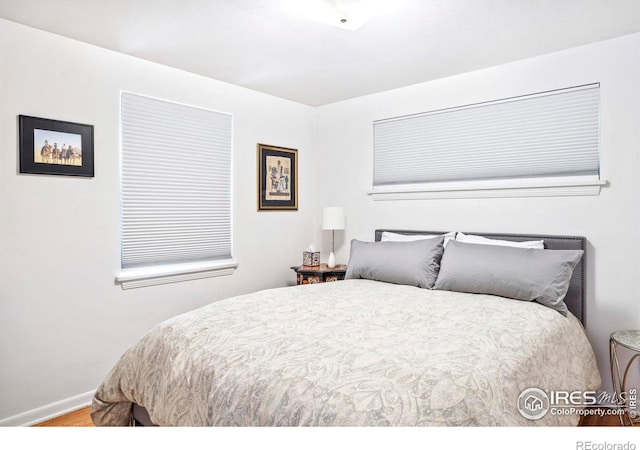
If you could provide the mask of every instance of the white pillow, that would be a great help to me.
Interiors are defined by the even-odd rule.
[[[456,232],[450,232],[443,235],[435,235],[421,234],[411,235],[401,234],[385,231],[382,233],[381,240],[383,242],[387,242],[391,241],[396,242],[403,242],[412,241],[435,238],[437,237],[444,236],[444,241],[443,246],[446,246],[449,240],[456,238]]]
[[[495,245],[512,247],[538,249],[544,249],[544,241],[542,240],[518,242],[486,238],[481,236],[473,235],[466,235],[458,231],[455,240],[466,243],[490,245]]]

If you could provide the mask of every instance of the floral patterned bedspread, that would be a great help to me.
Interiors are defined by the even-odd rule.
[[[596,390],[601,383],[595,357],[580,322],[573,316],[566,317],[542,305],[492,296],[436,291],[365,280],[348,280],[338,282],[273,289],[223,300],[172,318],[158,325],[123,355],[95,393],[91,414],[95,425],[130,425],[132,401],[146,408],[154,424],[169,426],[475,426],[577,425],[579,416],[547,415],[539,420],[525,419],[517,409],[517,398],[525,388],[536,387],[545,390]]]

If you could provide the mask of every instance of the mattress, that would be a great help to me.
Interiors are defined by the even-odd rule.
[[[571,313],[566,317],[543,305],[492,296],[431,290],[366,280],[349,280],[337,282],[272,289],[226,299],[164,321],[123,354],[95,393],[91,414],[95,425],[130,425],[133,403],[145,407],[153,424],[168,426],[572,426],[578,424],[578,415],[547,415],[537,420],[526,419],[517,409],[518,396],[527,388],[550,390],[596,390],[601,383],[595,357],[581,323]]]

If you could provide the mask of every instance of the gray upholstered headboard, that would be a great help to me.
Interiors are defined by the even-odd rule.
[[[586,238],[577,236],[564,236],[548,235],[526,234],[512,234],[490,233],[467,232],[463,231],[463,233],[477,235],[489,238],[514,241],[544,240],[545,248],[559,250],[576,249],[585,251],[583,257],[575,268],[572,276],[567,294],[564,300],[569,310],[575,316],[586,326],[586,285],[585,281],[586,271]],[[426,231],[404,230],[380,229],[375,231],[375,240],[380,242],[383,231],[387,231],[400,234],[414,235],[425,234],[444,234],[447,232],[435,231]]]

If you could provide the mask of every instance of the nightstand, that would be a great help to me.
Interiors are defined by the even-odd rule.
[[[344,280],[347,268],[347,265],[338,265],[334,268],[328,268],[327,264],[324,263],[319,266],[294,266],[290,267],[297,273],[297,285],[305,284],[309,284],[329,282]]]
[[[610,362],[612,381],[618,407],[623,410],[620,419],[622,425],[634,425],[640,421],[640,405],[638,405],[638,396],[637,389],[633,388],[627,390],[626,384],[627,380],[627,376],[634,360],[640,356],[640,330],[622,330],[611,333],[610,340]],[[622,376],[617,353],[619,346],[630,350],[633,354],[627,363]]]

